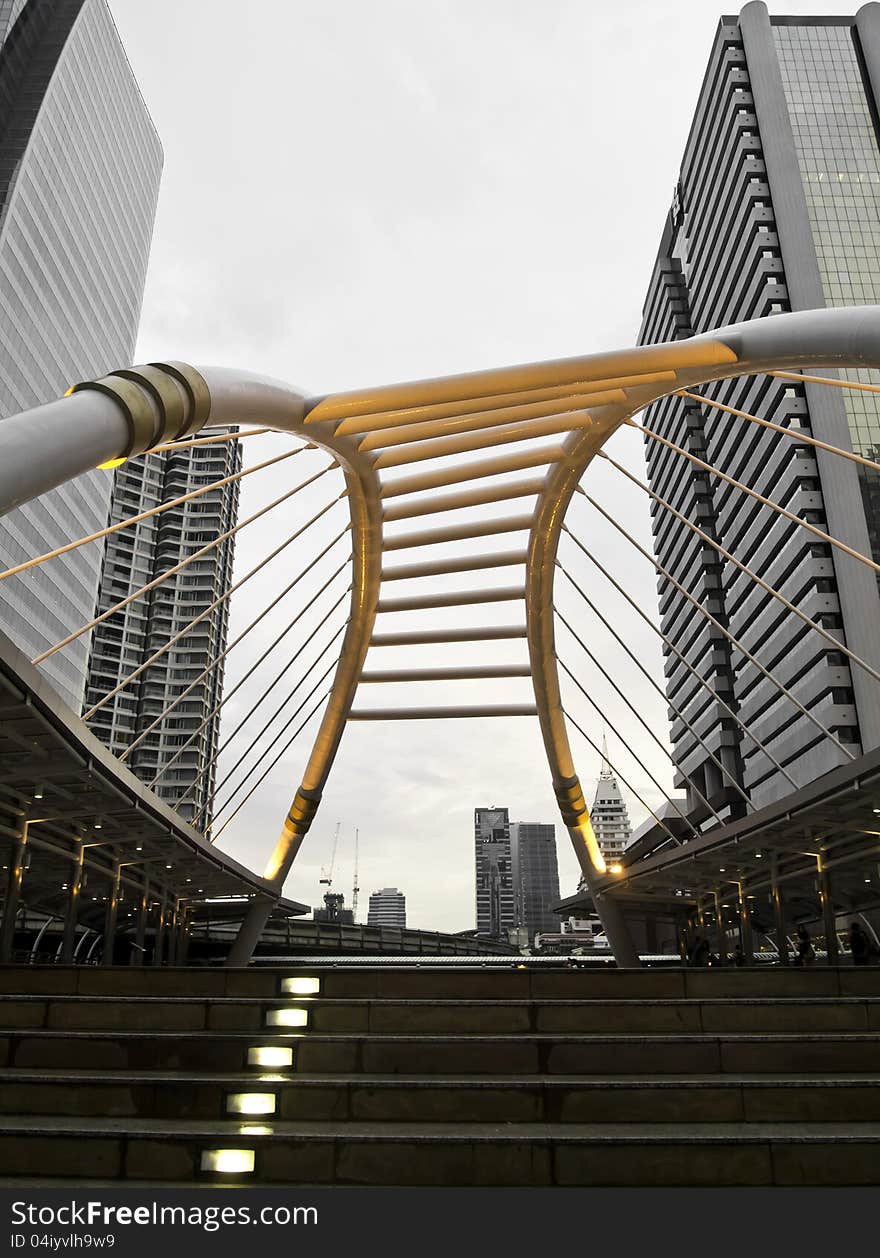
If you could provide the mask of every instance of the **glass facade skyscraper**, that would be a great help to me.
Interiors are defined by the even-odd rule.
[[[507,808],[475,808],[475,872],[476,932],[496,938],[506,938],[507,931],[515,925],[514,885],[509,816]]]
[[[880,5],[868,4],[854,17],[775,17],[757,0],[719,23],[646,300],[640,338],[645,343],[688,337],[724,325],[798,309],[880,302],[880,157],[876,114],[880,85]],[[805,707],[805,717],[753,661],[662,576],[659,581],[661,626],[681,657],[667,647],[665,667],[669,700],[688,720],[675,719],[671,731],[681,789],[688,774],[721,815],[738,816],[745,807],[734,780],[758,807],[844,762],[845,754],[809,717],[823,724],[853,755],[880,745],[880,708],[872,678],[657,503],[652,506],[655,555],[672,576]],[[865,566],[836,553],[800,526],[650,440],[645,449],[652,489],[851,650],[877,667],[880,600],[874,575]],[[669,397],[649,408],[647,424],[663,436],[863,553],[878,552],[878,477],[830,454],[786,440],[688,399]],[[767,376],[733,378],[703,388],[706,397],[839,446],[867,453],[880,443],[880,397]],[[695,820],[708,819],[708,811],[690,789],[687,807]],[[764,748],[743,732],[743,724],[756,733]],[[877,383],[878,373],[860,373],[860,379]]]
[[[105,0],[0,0],[0,387],[0,419],[63,394],[72,382],[95,377],[132,362],[162,165],[162,148],[128,63]],[[30,656],[38,653],[93,617],[102,555],[101,544],[93,544],[0,584],[0,627]],[[4,569],[107,524],[113,481],[112,473],[96,470],[7,515],[0,526],[0,568]],[[65,700],[79,712],[84,692],[90,638],[86,635],[45,663],[45,673]]]
[[[509,931],[517,927],[525,927],[531,940],[537,932],[558,930],[559,920],[550,910],[559,900],[559,885],[555,830],[554,824],[518,822],[510,822],[508,808],[475,808],[475,860],[476,928],[479,934],[506,939]]]
[[[551,910],[560,900],[555,824],[548,823],[510,822],[510,830],[513,871],[516,924],[527,928],[529,940],[533,941],[536,933],[558,931],[560,918]]]

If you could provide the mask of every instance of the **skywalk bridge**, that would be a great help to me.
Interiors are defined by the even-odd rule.
[[[329,570],[322,593],[348,571],[351,589],[342,591],[320,625],[343,621],[299,679],[311,688],[298,705],[290,698],[292,735],[240,802],[236,801],[264,760],[216,806],[213,816],[169,807],[122,764],[146,735],[140,734],[117,762],[85,728],[99,710],[190,631],[186,626],[80,718],[63,710],[35,669],[148,589],[136,591],[29,662],[4,644],[3,825],[11,847],[3,942],[7,949],[23,885],[57,889],[73,934],[87,865],[99,861],[109,884],[107,922],[114,929],[120,894],[134,895],[134,914],[157,907],[178,931],[204,900],[229,892],[251,899],[229,961],[243,964],[254,952],[316,813],[347,722],[536,717],[563,822],[619,964],[638,964],[628,920],[633,907],[680,900],[700,919],[725,920],[732,886],[738,920],[747,922],[751,898],[768,891],[782,914],[782,883],[816,879],[829,914],[836,883],[853,912],[874,898],[878,850],[877,748],[853,748],[844,733],[843,699],[811,707],[642,546],[581,482],[595,459],[647,494],[653,509],[669,513],[778,606],[823,639],[850,668],[855,689],[878,700],[880,646],[866,625],[848,643],[812,604],[795,603],[631,473],[605,447],[623,426],[807,532],[851,571],[865,608],[872,607],[880,565],[850,537],[835,535],[806,508],[780,504],[633,417],[660,398],[681,393],[747,433],[760,426],[766,440],[790,442],[813,459],[875,474],[880,463],[810,435],[803,427],[738,411],[694,390],[729,377],[766,374],[829,388],[879,391],[878,386],[815,374],[832,368],[880,368],[880,307],[788,313],[677,342],[318,398],[245,372],[168,363],[133,368],[75,386],[68,397],[0,423],[0,509],[8,510],[87,470],[153,451],[234,436],[197,437],[203,427],[285,432],[298,441],[285,459],[305,449],[329,454],[331,463],[163,574],[162,581],[334,468],[341,470],[345,487],[263,561],[299,539],[338,502],[347,505],[349,522],[278,596],[276,602],[308,572]],[[689,796],[652,809],[614,765],[617,775],[651,815],[654,835],[617,874],[605,869],[574,763],[570,730],[597,752],[597,744],[562,695],[573,685],[601,721],[605,715],[556,644],[560,624],[668,757],[668,749],[624,693],[625,675],[611,676],[555,602],[558,571],[597,615],[659,695],[664,691],[624,640],[626,624],[604,616],[564,562],[561,540],[616,583],[578,533],[572,502],[589,504],[703,615],[716,633],[834,750],[840,767],[805,787],[763,738],[760,719],[748,721],[717,692],[711,698],[791,786],[791,798],[760,808],[687,713],[675,710],[717,770],[718,784],[710,789],[673,760],[671,768]],[[213,844],[285,751],[316,717],[319,725],[274,852],[260,877],[225,856]],[[362,706],[362,687],[461,682],[531,683],[531,702]],[[374,650],[506,642],[525,646],[523,661],[434,666],[372,667]],[[483,626],[450,629],[434,616],[444,608],[484,608]],[[138,516],[0,574],[5,580],[142,518]],[[384,622],[399,613],[419,613],[424,627],[385,632]],[[632,608],[692,672],[680,650],[630,598]],[[663,788],[618,729],[619,742],[659,792]],[[351,543],[350,566],[329,556],[339,541]],[[186,744],[157,769],[152,786],[186,753]],[[492,616],[502,606],[522,609],[520,623]],[[154,719],[151,730],[166,721],[183,696],[179,695]],[[472,574],[485,574],[488,585],[473,588]]]

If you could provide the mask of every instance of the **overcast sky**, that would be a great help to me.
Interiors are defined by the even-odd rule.
[[[574,0],[371,0],[250,0],[109,0],[125,46],[164,147],[165,162],[137,360],[167,357],[244,368],[286,379],[316,393],[623,347],[636,339],[645,293],[719,13],[707,0]],[[577,868],[556,809],[535,719],[513,721],[366,723],[349,726],[315,826],[286,885],[286,894],[315,905],[337,822],[342,826],[333,887],[351,897],[354,830],[359,827],[363,921],[369,891],[394,884],[406,893],[409,926],[457,931],[474,926],[473,808],[506,804],[513,820],[556,821],[562,895],[575,890]],[[610,754],[646,803],[655,806],[670,783],[669,761],[561,627],[558,646],[609,718]],[[271,851],[308,754],[314,720],[221,837],[219,844],[258,870]],[[666,738],[665,704],[560,578],[558,603],[661,740]],[[225,739],[299,645],[308,664],[345,618],[342,605],[309,643],[315,627],[346,587],[342,575],[226,707]],[[341,504],[234,600],[232,633],[239,632],[346,522]],[[655,578],[649,567],[582,501],[573,503],[570,522],[649,613],[656,615]],[[239,538],[235,570],[241,576],[342,487],[335,471]],[[564,561],[658,679],[663,675],[657,640],[568,543]],[[644,542],[649,536],[644,497],[605,469],[590,469],[584,482]],[[318,587],[307,581],[231,655],[226,678],[233,685]],[[244,482],[243,515],[327,463],[311,451]],[[220,763],[225,774],[301,675],[295,666]],[[229,782],[230,788],[266,747],[281,749],[283,724],[324,669],[321,664]],[[567,684],[566,701],[591,738],[601,741],[600,716]],[[595,753],[573,732],[575,759],[590,799],[599,767]],[[291,446],[285,438],[255,437],[245,444],[249,463]],[[857,5],[797,0],[797,13],[847,13]],[[402,701],[390,689],[371,687],[359,707]],[[491,694],[501,703],[528,699],[525,680]],[[641,471],[640,451],[632,438],[618,446],[627,465]],[[467,701],[460,689],[445,686],[424,702]],[[635,825],[646,810],[625,790]],[[490,658],[520,660],[515,643]],[[520,617],[513,607],[495,617],[511,623]],[[636,766],[621,737],[644,763]]]

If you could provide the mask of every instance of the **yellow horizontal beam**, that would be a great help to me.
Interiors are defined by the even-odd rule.
[[[475,605],[477,604],[510,601],[524,598],[526,592],[522,586],[516,587],[503,587],[402,597],[380,600],[377,606],[377,613],[384,613]]]
[[[483,430],[473,433],[466,433],[450,437],[442,437],[406,446],[401,449],[390,449],[379,455],[375,463],[377,470],[493,447],[538,438],[589,427],[592,422],[589,412],[580,410],[560,415],[500,426],[487,431]],[[625,400],[625,395],[620,393],[621,400]]]
[[[447,485],[503,474],[558,462],[567,456],[562,446],[551,446],[523,453],[519,452],[457,466],[449,467],[398,479],[382,485],[381,496],[385,499],[441,488]]]
[[[433,495],[422,500],[393,503],[383,509],[383,521],[393,521],[461,509],[524,497],[536,496],[542,491],[545,479],[543,475],[526,480],[496,484],[481,484],[471,489],[443,495]]]
[[[383,551],[390,551],[428,545],[435,545],[450,541],[467,540],[506,533],[529,530],[534,519],[531,514],[517,516],[421,531],[417,533],[407,533],[383,538]]]
[[[350,711],[348,719],[352,721],[433,719],[531,716],[537,716],[535,704],[527,705],[477,706],[439,707],[422,708],[354,709]]]
[[[381,577],[383,582],[470,571],[522,564],[526,564],[528,552],[524,549],[514,551],[490,553],[460,558],[401,565],[388,569],[383,567]]]
[[[596,406],[625,402],[628,395],[621,389],[571,395],[564,399],[557,399],[521,406],[515,406],[438,420],[421,422],[369,433],[360,444],[360,450],[374,450],[464,434],[521,423],[531,420],[578,413]]]
[[[523,413],[537,403],[553,400],[560,401],[560,410],[568,399],[585,391],[578,381],[564,386],[539,389],[531,389],[435,404],[421,405],[375,413],[367,416],[351,416],[340,421],[336,429],[337,435],[358,435],[442,418],[461,417],[512,406]],[[676,373],[670,370],[623,376],[592,382],[590,389],[620,389],[662,383],[675,384]],[[308,415],[307,422],[313,420],[318,404]]]
[[[737,361],[735,353],[724,343],[707,338],[554,360],[352,391],[331,395],[317,401],[307,416],[309,422],[339,419],[431,404],[452,402],[526,390],[602,383],[612,377],[675,370],[677,366],[695,367],[732,364]]]

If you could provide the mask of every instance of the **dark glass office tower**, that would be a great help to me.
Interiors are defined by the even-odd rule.
[[[510,831],[515,899],[515,923],[527,929],[530,942],[534,940],[535,933],[554,932],[559,930],[559,917],[551,910],[560,899],[555,827],[552,823],[510,822]]]
[[[161,147],[104,0],[0,0],[0,419],[61,395],[75,381],[96,377],[132,361],[162,164]],[[93,544],[0,585],[0,627],[28,654],[35,655],[93,617],[102,555],[101,544]],[[0,526],[0,570],[106,525],[114,477],[107,471],[93,471],[5,517]],[[88,634],[45,663],[45,673],[77,712],[83,699],[89,642]]]
[[[640,338],[643,343],[687,337],[723,325],[799,309],[880,302],[880,156],[876,109],[880,91],[880,4],[868,4],[854,17],[769,17],[764,3],[750,3],[739,16],[720,19],[645,305]],[[659,583],[662,628],[707,687],[670,651],[666,657],[667,694],[757,806],[782,796],[801,785],[843,762],[845,755],[662,576]],[[818,542],[815,536],[654,442],[645,443],[651,487],[851,650],[877,666],[880,599],[871,570]],[[880,744],[880,706],[872,679],[656,503],[652,505],[655,552],[660,562],[851,752]],[[865,552],[879,555],[878,478],[847,462],[687,400],[670,397],[650,408],[648,426],[803,518]],[[864,454],[880,447],[880,397],[761,375],[724,381],[703,390],[712,399]],[[719,810],[735,816],[745,806],[692,733],[678,719],[671,727],[676,760]],[[759,736],[769,756],[744,734],[721,700]],[[692,792],[689,804],[696,819],[703,814]],[[856,378],[877,381],[876,373],[856,373]]]

